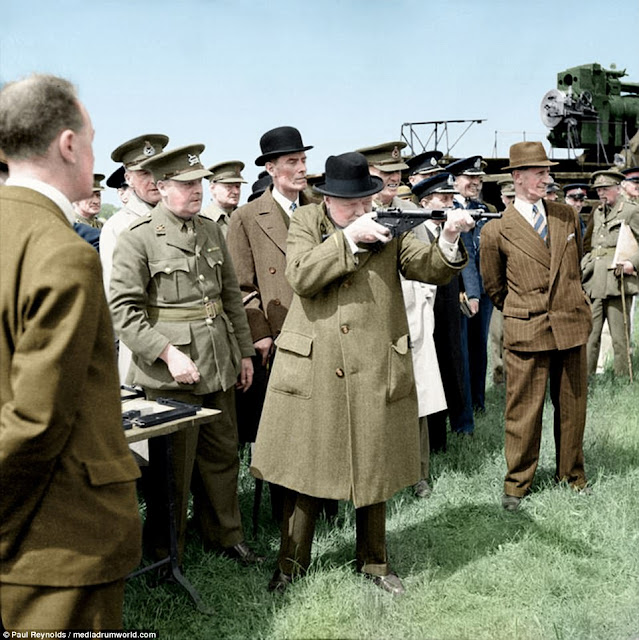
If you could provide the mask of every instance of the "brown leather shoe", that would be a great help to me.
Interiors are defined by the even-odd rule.
[[[521,502],[521,498],[513,495],[503,494],[502,499],[502,506],[505,510],[510,511],[517,511],[519,508]]]
[[[243,541],[231,547],[226,547],[222,549],[222,555],[223,555],[239,562],[244,565],[261,564],[266,558],[257,554],[251,549],[245,541]]]
[[[426,479],[420,479],[413,487],[413,491],[415,496],[419,498],[426,499],[431,496],[432,490],[429,484]]]
[[[378,576],[366,573],[364,575],[367,579],[371,580],[374,584],[390,594],[397,596],[405,594],[405,589],[400,579],[397,574],[391,571],[386,576]]]
[[[277,569],[268,584],[267,589],[270,592],[283,593],[292,582],[294,577],[284,573],[279,569]]]

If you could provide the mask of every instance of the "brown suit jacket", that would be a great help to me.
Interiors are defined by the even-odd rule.
[[[286,246],[288,231],[288,220],[287,215],[273,198],[271,186],[260,197],[236,210],[231,217],[227,237],[227,244],[235,269],[240,287],[244,296],[256,291],[260,294],[246,305],[246,309],[252,336],[254,342],[266,337],[275,337],[279,334],[293,297],[293,292],[285,276],[286,262]],[[301,192],[300,197],[300,205],[311,204],[315,199],[307,192]]]
[[[491,221],[483,226],[481,241],[481,270],[485,289],[497,308],[504,312],[504,347],[512,350],[527,351],[565,350],[586,343],[592,326],[590,306],[581,284],[580,262],[582,249],[579,221],[573,208],[548,201],[545,205],[548,225],[549,247],[544,243],[529,223],[511,204],[506,209],[501,219]]]
[[[3,327],[0,337],[0,393],[1,407],[0,452],[0,580],[7,583],[66,587],[105,583],[124,577],[140,561],[141,529],[134,483],[140,473],[126,444],[122,428],[120,395],[110,317],[103,290],[98,253],[75,233],[61,210],[48,198],[30,189],[0,186],[0,299]]]

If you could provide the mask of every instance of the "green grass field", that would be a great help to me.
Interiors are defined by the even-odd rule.
[[[504,390],[488,387],[486,413],[476,418],[476,436],[471,440],[449,435],[448,452],[432,456],[433,495],[428,501],[414,498],[410,490],[400,491],[388,505],[387,535],[390,561],[408,589],[406,595],[395,599],[354,573],[354,511],[350,504],[341,503],[338,524],[319,522],[314,549],[314,560],[308,576],[292,585],[284,595],[269,594],[265,587],[274,569],[280,534],[271,522],[267,492],[263,501],[261,525],[254,547],[269,557],[263,568],[243,568],[228,559],[205,553],[196,537],[189,538],[184,571],[214,612],[211,617],[197,612],[184,592],[173,585],[150,586],[153,581],[143,576],[128,582],[125,603],[125,628],[157,631],[161,639],[334,639],[639,640],[639,382],[630,383],[607,372],[591,381],[585,441],[586,471],[594,493],[585,497],[553,482],[554,452],[550,404],[546,405],[541,459],[532,492],[517,513],[504,512],[500,504],[505,463],[503,457],[503,420]],[[241,504],[248,534],[254,483],[242,461]],[[635,356],[633,365],[639,378],[639,358]]]

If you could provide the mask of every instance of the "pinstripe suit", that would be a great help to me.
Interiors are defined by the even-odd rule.
[[[581,286],[579,264],[582,252],[579,222],[573,210],[566,205],[547,202],[548,247],[512,203],[505,211],[502,219],[488,222],[482,231],[481,266],[485,289],[497,308],[503,311],[507,380],[505,452],[508,470],[505,481],[505,494],[523,497],[530,488],[538,461],[544,400],[548,379],[554,411],[554,432],[556,447],[556,479],[565,479],[577,488],[585,486],[582,445],[587,396],[586,344],[592,324],[589,304]]]

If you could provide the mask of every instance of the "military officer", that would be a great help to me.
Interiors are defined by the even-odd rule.
[[[101,229],[104,225],[98,218],[101,208],[101,193],[104,189],[100,182],[106,177],[102,174],[93,174],[93,189],[91,197],[74,202],[73,205],[75,216],[75,223],[80,224],[87,225],[96,229]]]
[[[418,418],[408,329],[398,272],[410,278],[437,283],[448,281],[464,264],[465,254],[457,251],[458,230],[472,226],[473,220],[462,211],[447,221],[438,246],[421,243],[412,233],[391,239],[388,229],[374,221],[371,198],[385,186],[381,178],[369,174],[367,159],[359,153],[347,153],[326,159],[326,182],[315,189],[324,196],[324,204],[304,207],[293,216],[289,233],[286,274],[296,295],[277,341],[278,348],[256,441],[252,469],[256,476],[286,487],[278,567],[267,588],[280,592],[309,567],[314,529],[322,498],[350,500],[356,507],[357,569],[383,589],[397,595],[404,591],[400,578],[390,570],[385,545],[385,501],[400,489],[419,480]],[[374,241],[382,243],[380,251],[367,250]]]
[[[124,179],[130,187],[128,199],[123,208],[110,217],[102,228],[100,242],[100,257],[102,265],[104,286],[108,299],[113,256],[116,242],[121,232],[130,226],[132,222],[149,213],[160,200],[160,194],[156,187],[151,172],[140,169],[140,163],[162,152],[169,139],[166,135],[159,134],[145,134],[122,143],[110,154],[113,161],[122,163],[124,170]],[[121,382],[125,381],[131,361],[131,352],[121,343],[118,352],[118,368]]]
[[[592,214],[591,250],[582,258],[583,285],[592,302],[593,327],[588,342],[588,374],[595,374],[600,350],[601,336],[604,321],[608,320],[614,355],[614,370],[617,375],[629,375],[628,357],[631,297],[638,293],[637,270],[639,266],[639,252],[619,265],[612,264],[622,222],[628,224],[635,238],[639,240],[639,206],[624,199],[620,194],[620,184],[625,177],[621,172],[605,170],[592,173],[592,186],[602,202]],[[616,265],[623,271],[623,278],[615,272]],[[624,315],[624,296],[626,300]]]
[[[417,208],[414,203],[401,199],[398,194],[401,183],[401,172],[409,169],[409,165],[404,160],[401,155],[401,150],[406,147],[406,143],[402,141],[392,141],[373,146],[357,149],[356,153],[361,153],[367,160],[371,175],[381,178],[383,182],[383,189],[374,195],[374,203],[376,207],[386,207]]]
[[[209,167],[211,174],[209,178],[209,188],[212,201],[201,213],[202,216],[210,218],[219,224],[226,238],[230,215],[238,206],[241,190],[241,185],[246,183],[241,174],[245,164],[239,161],[225,161]]]
[[[202,201],[202,179],[210,174],[199,161],[204,145],[190,145],[159,154],[140,164],[140,170],[151,172],[162,200],[149,215],[142,217],[121,233],[115,249],[110,292],[111,308],[118,337],[133,351],[133,361],[127,380],[144,388],[149,399],[165,396],[223,411],[216,422],[174,435],[175,469],[178,503],[180,542],[183,546],[191,468],[195,518],[206,548],[218,550],[246,564],[260,560],[244,541],[237,496],[238,461],[234,395],[235,384],[245,390],[250,387],[253,373],[251,358],[254,351],[238,285],[221,230],[214,222],[199,215]],[[161,524],[165,506],[160,496],[152,490],[147,492],[147,520],[145,524],[145,541],[159,557],[164,556],[165,536]],[[162,476],[161,455],[152,439],[149,446],[151,472]]]
[[[631,202],[636,204],[639,203],[639,167],[633,167],[620,171],[625,176],[621,183],[622,195]]]

